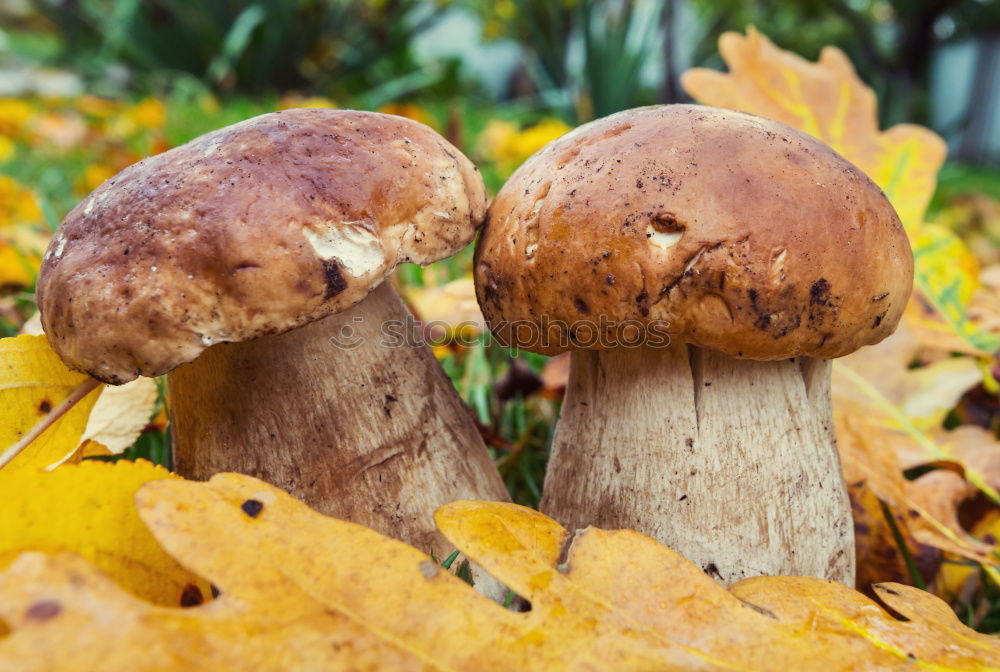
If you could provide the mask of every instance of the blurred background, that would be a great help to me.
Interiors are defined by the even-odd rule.
[[[880,126],[909,122],[930,127],[947,140],[950,152],[927,218],[958,234],[974,256],[970,265],[993,271],[995,300],[1000,291],[1000,0],[377,0],[0,0],[0,336],[36,329],[33,287],[42,252],[62,216],[89,192],[129,164],[208,131],[260,113],[291,107],[335,107],[378,110],[412,117],[437,129],[479,165],[492,193],[527,156],[579,123],[642,104],[691,101],[679,85],[680,74],[694,66],[724,69],[716,41],[722,32],[755,26],[779,46],[814,61],[826,44],[841,47],[877,96]],[[546,455],[568,370],[568,361],[506,351],[484,338],[470,278],[471,250],[426,268],[403,267],[394,279],[417,314],[429,323],[436,354],[472,409],[516,502],[538,504]],[[996,364],[987,356],[947,418],[947,430],[966,423],[997,436],[1000,426]],[[170,465],[169,434],[162,392],[147,426],[126,454]],[[1000,629],[1000,588],[986,584],[955,603],[976,612],[970,622],[982,629]],[[943,555],[937,551],[930,568],[917,568],[903,543],[880,577],[920,584],[936,573]],[[466,337],[462,346],[447,338],[457,331]],[[905,476],[914,480],[926,472],[910,470]]]

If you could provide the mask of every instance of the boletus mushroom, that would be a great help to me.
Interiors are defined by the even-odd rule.
[[[213,132],[127,168],[97,189],[66,216],[45,256],[37,286],[42,322],[54,348],[70,366],[111,384],[167,373],[175,468],[186,477],[202,479],[224,470],[252,474],[282,487],[326,514],[359,522],[443,557],[452,548],[435,530],[432,515],[438,505],[457,499],[507,500],[506,490],[472,419],[427,345],[407,335],[413,328],[411,316],[387,278],[402,261],[424,264],[452,255],[470,242],[486,212],[483,180],[469,160],[430,128],[405,118],[367,112],[308,109],[268,114]]]
[[[866,175],[822,143],[785,125],[745,114],[699,106],[676,105],[635,109],[589,123],[549,144],[521,166],[493,201],[475,253],[477,295],[487,322],[501,343],[546,354],[572,351],[570,379],[553,443],[541,508],[568,527],[635,528],[672,547],[726,584],[749,576],[783,574],[825,577],[854,584],[853,525],[832,431],[829,392],[830,360],[882,339],[894,330],[910,294],[913,262],[907,238],[888,199]]]

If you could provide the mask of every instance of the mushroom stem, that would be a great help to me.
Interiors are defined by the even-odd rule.
[[[175,468],[185,477],[203,480],[218,472],[232,471],[253,475],[285,489],[324,514],[360,523],[444,559],[453,548],[436,530],[432,515],[437,507],[457,499],[507,500],[509,496],[471,417],[427,345],[413,342],[386,343],[413,319],[389,282],[384,282],[355,307],[288,332],[239,343],[218,344],[169,374],[170,401]],[[353,348],[338,347],[338,343],[357,343]]]
[[[674,549],[725,584],[758,575],[797,575],[823,577],[854,586],[855,566],[851,510],[833,437],[829,395],[830,364],[820,360],[750,361],[683,344],[673,344],[668,350],[648,348],[572,351],[570,377],[548,467],[541,509],[570,529],[592,526],[637,529]]]

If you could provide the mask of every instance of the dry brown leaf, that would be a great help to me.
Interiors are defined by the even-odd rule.
[[[857,565],[856,586],[863,591],[873,584],[884,582],[895,582],[910,583],[912,578],[883,511],[883,504],[864,481],[848,484],[855,530],[855,545]],[[940,565],[942,553],[939,549],[917,542],[909,532],[905,515],[897,511],[889,511],[922,577],[934,576]]]
[[[923,483],[906,481],[893,444],[899,437],[883,431],[870,423],[864,414],[835,407],[834,412],[838,447],[846,481],[856,488],[864,485],[906,520],[906,535],[919,542],[978,562],[990,564],[996,562],[997,546],[983,543],[972,536],[959,525],[954,507],[970,492],[968,483],[955,473],[945,470],[937,470],[924,476],[939,475]],[[947,496],[941,501],[937,500],[942,494]]]
[[[727,591],[682,557],[637,532],[588,530],[576,535],[563,558],[570,533],[540,513],[511,504],[458,502],[442,507],[436,517],[442,531],[478,563],[532,602],[530,613],[513,613],[486,599],[417,550],[353,524],[323,517],[271,486],[245,476],[225,474],[207,483],[160,481],[144,487],[137,499],[141,515],[167,550],[222,589],[219,599],[189,610],[156,607],[129,597],[76,557],[27,554],[0,576],[0,616],[11,625],[11,635],[0,642],[0,669],[22,672],[97,669],[109,671],[349,669],[372,670],[642,670],[846,670],[915,667],[939,670],[1000,670],[1000,643],[962,625],[944,602],[915,589],[890,583],[874,588],[880,599],[908,620],[899,621],[873,601],[836,583],[807,578],[771,577],[743,581]]]

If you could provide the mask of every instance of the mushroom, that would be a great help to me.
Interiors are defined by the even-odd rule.
[[[67,216],[47,251],[37,285],[44,331],[67,364],[111,384],[168,373],[174,464],[182,476],[203,479],[223,470],[255,475],[290,491],[323,513],[361,523],[443,557],[452,548],[435,530],[432,515],[437,506],[458,499],[507,500],[508,494],[471,417],[428,347],[413,335],[413,319],[387,278],[402,261],[426,264],[453,254],[472,241],[487,205],[481,177],[468,159],[430,128],[402,117],[365,112],[310,109],[267,114],[213,132],[129,167],[94,191]]]
[[[822,143],[782,124],[744,114],[699,106],[676,105],[633,109],[582,126],[537,152],[510,178],[490,207],[474,258],[477,295],[486,320],[500,343],[545,354],[571,351],[571,373],[550,456],[541,507],[567,527],[633,528],[674,548],[725,584],[756,575],[786,574],[825,577],[853,585],[854,559],[851,512],[831,428],[828,360],[881,340],[895,329],[912,287],[912,254],[898,217],[880,189],[863,173]]]

